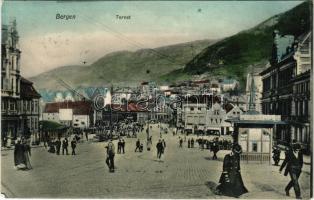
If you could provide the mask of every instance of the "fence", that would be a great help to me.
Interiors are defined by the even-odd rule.
[[[262,162],[267,162],[271,163],[271,158],[269,153],[263,153],[243,152],[240,157],[242,161],[253,162],[259,162],[264,163]]]

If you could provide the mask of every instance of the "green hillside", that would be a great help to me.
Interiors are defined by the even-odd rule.
[[[170,83],[180,80],[187,80],[193,78],[194,75],[201,75],[207,77],[217,77],[221,78],[225,77],[236,78],[244,86],[247,73],[249,66],[260,67],[264,66],[271,56],[273,40],[272,34],[275,29],[279,30],[280,34],[291,34],[297,37],[302,34],[310,30],[310,2],[304,2],[296,7],[284,13],[277,15],[250,29],[219,41],[203,40],[151,49],[143,49],[133,52],[127,51],[115,52],[104,56],[94,63],[88,66],[74,66],[58,68],[31,78],[35,85],[39,89],[64,89],[57,83],[55,76],[63,79],[73,87],[79,87],[100,86],[113,84],[118,85],[138,85],[139,82],[153,80],[153,81]]]
[[[89,66],[67,66],[55,69],[51,71],[43,73],[37,76],[30,78],[35,84],[36,88],[41,89],[63,89],[63,87],[57,82],[56,77],[60,78],[64,80],[73,87],[77,87],[100,86],[112,84],[119,85],[128,85],[137,84],[142,81],[154,80],[159,81],[159,77],[177,69],[183,69],[186,63],[190,61],[193,57],[199,53],[205,48],[215,42],[211,40],[200,40],[191,42],[161,47],[154,49],[142,49],[134,52],[128,51],[115,52],[106,55]]]
[[[231,37],[227,38],[212,45],[205,49],[188,63],[184,69],[174,71],[163,77],[165,79],[179,79],[188,75],[199,74],[209,72],[213,75],[225,77],[226,76],[236,78],[240,80],[243,85],[244,83],[248,66],[260,62],[267,61],[271,56],[273,40],[272,34],[275,29],[279,30],[280,34],[290,34],[297,37],[303,33],[310,30],[310,2],[304,2],[291,10],[271,18],[249,30],[241,32]]]

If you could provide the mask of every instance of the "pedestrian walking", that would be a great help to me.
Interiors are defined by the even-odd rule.
[[[141,144],[139,138],[136,142],[136,145],[135,152],[137,152],[137,150],[140,150],[140,146]]]
[[[163,150],[163,145],[161,140],[159,138],[159,140],[156,146],[157,150],[157,158],[160,159],[161,159],[161,157]]]
[[[87,142],[88,140],[88,131],[85,130],[84,133],[85,131],[85,135]]]
[[[152,142],[149,138],[147,141],[147,151],[150,151],[151,149]]]
[[[163,146],[162,151],[162,155],[164,152],[166,147],[166,143],[164,139],[162,139],[162,144]]]
[[[75,149],[76,149],[77,142],[76,141],[74,137],[71,142],[72,154],[72,155],[76,155]]]
[[[191,148],[194,148],[194,139],[192,137],[191,142]]]
[[[114,160],[115,152],[114,150],[115,148],[113,143],[111,139],[105,148],[108,150],[106,150],[107,154],[106,163],[109,169],[109,172],[114,172],[115,167],[114,166]]]
[[[278,166],[280,159],[281,150],[280,149],[278,146],[275,146],[273,149],[272,154],[273,152],[273,157],[274,165]]]
[[[296,199],[301,199],[301,193],[300,186],[298,180],[300,175],[302,171],[303,163],[303,154],[301,149],[301,145],[299,144],[294,140],[286,152],[286,155],[284,160],[279,170],[280,174],[284,167],[285,169],[284,176],[287,176],[289,173],[291,179],[285,189],[286,195],[289,196],[289,192],[292,187],[294,188]]]
[[[240,154],[242,153],[242,149],[240,145],[235,143],[230,154],[227,154],[224,158],[223,167],[223,171],[220,177],[219,184],[216,189],[216,194],[228,196],[237,198],[241,195],[248,192],[248,191],[244,185],[240,171]]]
[[[117,153],[120,154],[122,149],[122,143],[121,139],[119,139],[118,144],[118,149]]]
[[[67,156],[68,154],[68,140],[66,137],[62,142],[62,154],[63,156],[65,151]]]
[[[217,160],[217,153],[219,150],[219,148],[217,140],[215,141],[213,141],[211,148],[212,153],[213,151],[213,157],[212,158],[213,160]]]
[[[191,141],[192,140],[188,139],[188,148],[192,147],[191,146]]]
[[[123,154],[125,153],[125,143],[124,139],[122,139],[121,146]]]
[[[179,140],[179,147],[182,148],[183,141],[181,137]]]
[[[61,143],[61,141],[59,137],[58,139],[55,143],[56,149],[56,154],[59,155],[60,155]]]

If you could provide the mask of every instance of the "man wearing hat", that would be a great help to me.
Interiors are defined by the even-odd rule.
[[[290,146],[286,152],[286,156],[279,170],[280,174],[284,167],[286,167],[285,169],[284,176],[288,176],[288,172],[290,174],[291,180],[288,184],[285,189],[286,195],[289,196],[289,192],[292,187],[294,187],[295,193],[297,199],[301,199],[301,194],[300,187],[298,181],[300,175],[302,170],[303,162],[303,154],[301,149],[301,145],[297,143],[296,142],[294,139]]]
[[[111,139],[105,148],[106,148],[107,154],[106,163],[109,169],[109,172],[114,172],[115,166],[114,168],[114,163],[115,149],[114,145],[112,141],[112,139]]]
[[[281,150],[280,149],[278,146],[274,146],[272,153],[273,153],[273,160],[275,165],[278,166],[280,159]]]

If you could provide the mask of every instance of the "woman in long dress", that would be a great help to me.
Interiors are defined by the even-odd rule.
[[[25,163],[26,169],[30,170],[31,168],[32,170],[32,165],[31,167],[29,156],[31,156],[31,148],[29,144],[25,141],[23,145],[24,151]]]
[[[234,144],[236,145],[233,145],[231,153],[226,155],[224,159],[223,166],[223,171],[222,173],[219,181],[220,185],[217,186],[216,191],[219,195],[222,195],[234,197],[238,197],[243,194],[248,192],[248,191],[244,185],[240,171],[240,154],[242,153],[242,149],[240,145],[238,144]]]
[[[25,161],[24,152],[23,144],[21,144],[21,140],[19,139],[18,138],[16,145],[15,143],[14,154],[14,164],[16,168],[23,168],[24,166]],[[20,166],[23,165],[23,167]]]

